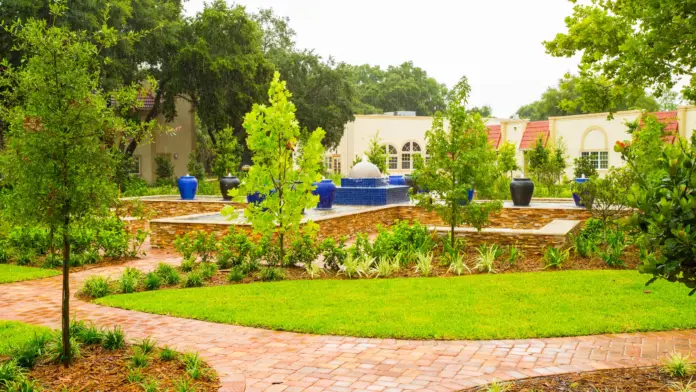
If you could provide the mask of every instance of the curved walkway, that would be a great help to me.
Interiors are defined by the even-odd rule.
[[[696,342],[696,331],[604,335],[584,337],[488,341],[418,341],[309,335],[219,324],[143,313],[99,306],[73,298],[71,313],[79,319],[92,321],[101,326],[121,325],[130,338],[154,337],[160,345],[171,345],[182,351],[195,350],[219,373],[223,386],[221,391],[337,391],[378,391],[393,392],[407,390],[432,391],[451,391],[484,384],[495,379],[508,380],[578,371],[651,365],[657,363],[664,354],[674,351],[691,353]],[[58,328],[60,321],[60,276],[39,280],[0,285],[0,319],[16,320]],[[110,266],[71,274],[71,292],[75,292],[89,275],[116,276],[125,266]],[[146,258],[125,264],[146,271],[153,269],[158,262],[179,263],[180,259],[156,253]]]

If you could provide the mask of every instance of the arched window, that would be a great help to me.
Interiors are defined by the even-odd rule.
[[[591,128],[586,131],[583,137],[582,144],[581,156],[588,157],[595,168],[599,170],[606,170],[609,166],[609,154],[607,144],[607,137],[605,132],[599,128]]]
[[[386,145],[385,144],[385,149],[387,156],[387,168],[390,170],[394,170],[398,169],[398,152],[396,147],[390,144]]]
[[[402,161],[401,168],[407,170],[412,169],[412,160],[413,162],[412,155],[421,153],[421,148],[419,144],[415,142],[407,142],[402,146],[401,163]]]

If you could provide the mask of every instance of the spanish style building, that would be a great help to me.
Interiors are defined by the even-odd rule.
[[[598,113],[557,117],[552,117],[544,121],[531,121],[523,119],[508,119],[490,118],[485,120],[489,131],[489,141],[497,150],[505,141],[514,144],[517,149],[518,165],[522,168],[514,176],[524,176],[526,170],[525,151],[533,148],[537,139],[542,138],[545,144],[564,143],[568,152],[568,168],[565,173],[568,178],[572,177],[573,168],[572,159],[582,156],[588,156],[602,175],[612,166],[621,166],[623,163],[618,153],[614,152],[613,147],[616,142],[631,139],[625,123],[637,120],[643,112],[638,110],[615,112],[612,119],[608,119],[609,113]],[[413,168],[413,154],[427,155],[425,134],[432,124],[433,117],[416,116],[409,112],[401,112],[382,115],[356,115],[355,120],[346,125],[344,134],[338,147],[331,151],[327,151],[325,163],[330,172],[347,175],[355,158],[363,156],[368,148],[370,140],[379,132],[380,142],[384,144],[387,150],[387,167],[391,174],[410,173]],[[681,106],[675,111],[652,113],[667,125],[666,129],[685,138],[690,138],[696,126],[696,106]]]

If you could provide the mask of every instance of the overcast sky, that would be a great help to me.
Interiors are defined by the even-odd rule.
[[[327,0],[242,0],[234,2],[246,6],[248,11],[271,7],[280,15],[289,16],[291,27],[297,32],[296,41],[298,47],[312,49],[324,57],[332,56],[339,61],[355,64],[367,63],[384,67],[410,61],[422,68],[431,76],[450,87],[464,74],[468,77],[473,89],[470,104],[475,105],[491,105],[496,116],[507,117],[512,114],[522,105],[537,99],[548,86],[555,85],[565,72],[575,72],[578,60],[553,58],[545,53],[542,41],[552,39],[555,34],[564,30],[564,18],[571,14],[572,4],[564,0],[355,0],[349,1]],[[188,0],[185,4],[187,15],[194,15],[203,8],[204,0]]]

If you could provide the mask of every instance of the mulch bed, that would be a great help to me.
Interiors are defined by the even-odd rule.
[[[650,367],[603,370],[533,378],[506,383],[509,389],[502,389],[509,392],[544,392],[548,391],[561,392],[636,392],[659,391],[670,391],[671,383],[679,383],[688,384],[690,378],[682,378],[672,377],[660,371],[658,366]],[[487,387],[466,389],[465,392],[487,391]]]
[[[104,391],[118,391],[139,392],[144,389],[139,383],[130,383],[127,379],[129,372],[129,358],[133,352],[133,348],[126,348],[114,351],[110,351],[98,346],[81,346],[81,357],[74,360],[73,364],[67,369],[59,364],[39,364],[28,373],[29,378],[39,382],[46,391],[89,391],[93,392]],[[145,380],[153,379],[157,381],[160,390],[174,390],[175,382],[180,379],[185,378],[189,379],[195,391],[208,392],[216,391],[221,387],[217,375],[212,369],[206,367],[207,379],[192,380],[186,373],[184,365],[178,360],[166,361],[159,360],[156,349],[150,355],[147,367],[140,369]]]

